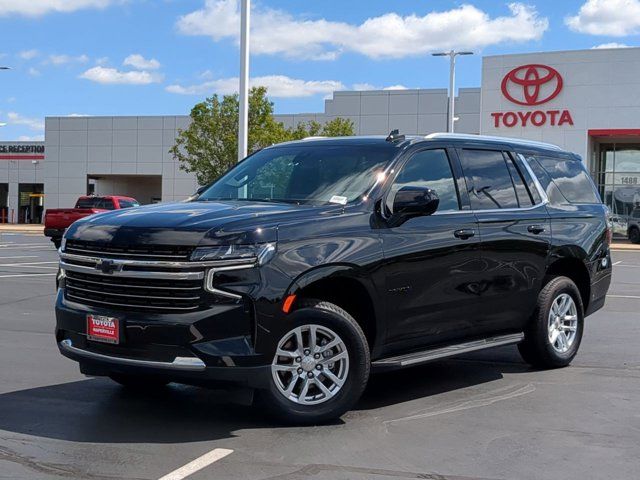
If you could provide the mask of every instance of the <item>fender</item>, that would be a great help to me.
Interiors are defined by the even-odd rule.
[[[323,265],[311,268],[301,274],[290,284],[284,297],[285,298],[290,295],[295,295],[307,286],[319,281],[334,278],[348,278],[357,282],[361,285],[372,300],[372,305],[375,317],[374,319],[376,331],[376,336],[371,354],[373,358],[381,347],[386,336],[386,323],[384,320],[384,312],[381,306],[385,303],[379,301],[381,293],[371,275],[359,272],[363,268],[353,264],[345,263],[337,263]]]

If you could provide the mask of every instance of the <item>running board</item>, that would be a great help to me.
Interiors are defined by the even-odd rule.
[[[372,367],[377,370],[395,369],[417,365],[440,359],[456,356],[462,354],[495,347],[519,343],[524,339],[524,333],[518,333],[487,338],[418,352],[413,352],[408,354],[385,358],[372,362]]]

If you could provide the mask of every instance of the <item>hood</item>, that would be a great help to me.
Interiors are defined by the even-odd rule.
[[[70,227],[65,235],[67,239],[122,245],[144,244],[192,246],[203,245],[240,244],[249,244],[276,241],[277,226],[280,222],[312,217],[316,215],[336,214],[342,211],[341,206],[302,206],[279,203],[238,201],[220,202],[195,202],[150,205],[137,208],[118,210],[94,215],[77,221]]]

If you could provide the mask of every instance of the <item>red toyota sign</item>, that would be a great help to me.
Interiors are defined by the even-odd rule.
[[[505,75],[501,84],[501,89],[504,96],[512,102],[520,105],[531,106],[539,105],[548,102],[553,99],[559,94],[563,87],[563,80],[558,71],[549,66],[538,64],[530,64],[515,68]]]
[[[514,104],[530,107],[541,105],[555,99],[563,89],[564,83],[563,78],[557,70],[549,66],[540,64],[528,64],[514,68],[503,77],[501,84],[501,90],[504,97]],[[554,126],[573,125],[573,120],[568,110],[553,109],[549,110],[491,112],[495,128],[505,127],[509,128],[517,126],[525,127],[530,126],[539,127],[547,125]]]

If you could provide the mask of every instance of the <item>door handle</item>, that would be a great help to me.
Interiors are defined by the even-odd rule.
[[[471,229],[462,229],[454,231],[454,236],[457,238],[464,240],[468,239],[474,236],[475,236],[475,230]]]
[[[537,235],[544,232],[545,231],[545,227],[541,225],[531,225],[527,227],[527,231],[536,235]]]

